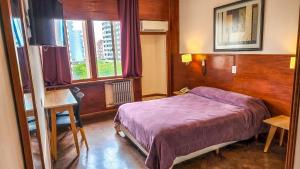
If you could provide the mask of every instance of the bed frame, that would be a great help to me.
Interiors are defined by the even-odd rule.
[[[207,153],[209,152],[216,151],[217,154],[219,154],[219,149],[226,146],[236,143],[238,141],[234,141],[230,142],[222,143],[220,144],[211,146],[194,152],[184,156],[175,157],[177,158],[174,160],[172,165],[170,169],[172,169],[174,165],[178,164],[180,163],[191,159]],[[123,125],[119,124],[115,124],[115,128],[116,132],[119,136],[124,137],[119,133],[121,132],[130,140],[141,150],[144,155],[148,156],[149,153],[141,146],[138,142]]]

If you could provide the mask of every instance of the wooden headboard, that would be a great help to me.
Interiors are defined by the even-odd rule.
[[[244,54],[232,55],[228,54],[224,55],[216,54],[208,54],[207,57],[206,64],[207,72],[205,76],[202,75],[202,69],[200,61],[194,57],[194,61],[190,65],[186,67],[188,86],[192,88],[201,85],[214,87],[237,92],[249,95],[263,99],[271,112],[273,116],[281,114],[290,115],[292,101],[292,97],[294,74],[294,70],[289,68],[290,60],[291,55],[272,55]],[[231,68],[234,63],[237,67],[237,74],[231,74]]]

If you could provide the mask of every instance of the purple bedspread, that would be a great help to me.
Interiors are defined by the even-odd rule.
[[[115,119],[115,124],[122,124],[149,153],[145,163],[150,169],[166,169],[170,168],[173,162],[176,157],[185,155],[210,146],[226,142],[243,140],[248,139],[259,133],[262,128],[262,121],[270,116],[269,112],[263,102],[259,99],[244,95],[213,88],[203,87],[194,88],[190,93],[184,95],[149,101],[131,103],[120,106]]]

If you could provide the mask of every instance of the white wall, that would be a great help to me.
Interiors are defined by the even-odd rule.
[[[2,31],[0,27],[0,78],[1,76],[0,85],[0,95],[1,93],[0,102],[0,137],[1,135],[0,144],[0,150],[1,154],[0,163],[0,169],[24,169],[24,164],[21,145],[20,138],[19,130],[18,129],[16,113],[11,85],[12,85],[9,76],[9,71],[7,63],[8,63],[7,58],[5,51],[3,42],[4,38],[2,35]]]
[[[43,76],[42,72],[41,59],[40,55],[39,48],[35,46],[30,46],[29,49],[29,59],[31,72],[32,74],[33,86],[35,94],[35,99],[38,117],[39,125],[41,136],[41,141],[43,152],[43,156],[45,163],[45,167],[46,169],[50,169],[51,167],[50,147],[50,143],[47,132],[47,123],[45,115],[44,104],[45,94],[45,90]]]
[[[213,53],[213,9],[216,7],[237,1],[238,0],[180,0],[180,53]],[[245,52],[238,52],[241,53],[253,53],[276,54],[296,54],[296,48],[298,28],[299,10],[300,0],[265,0],[264,34],[263,51]]]
[[[142,89],[142,95],[157,94],[167,94],[167,69],[166,46],[166,36],[164,35],[143,35],[141,36],[142,58],[143,66]]]

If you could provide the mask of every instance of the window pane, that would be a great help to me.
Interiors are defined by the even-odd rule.
[[[54,19],[54,27],[55,35],[55,39],[57,46],[63,46],[65,45],[64,40],[64,23],[63,19]]]
[[[88,52],[87,40],[86,31],[86,26],[85,21],[73,20],[68,20],[66,21],[67,33],[68,45],[70,60],[72,72],[72,79],[75,80],[87,79],[90,78],[90,70]]]
[[[115,43],[116,59],[117,75],[122,75],[121,56],[121,40],[120,33],[121,35],[120,30],[120,22],[113,22],[114,34]]]
[[[97,62],[98,77],[109,77],[118,75],[122,75],[121,64],[120,37],[120,22],[116,21],[93,21],[94,32],[95,38],[96,56]]]
[[[24,45],[24,43],[22,31],[21,19],[19,18],[14,17],[13,20],[13,24],[12,22],[13,28],[13,36],[15,41],[16,47],[23,47]]]

